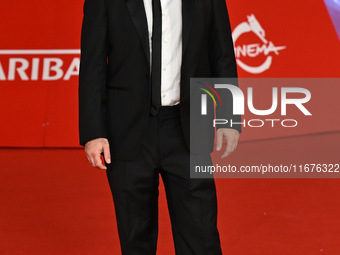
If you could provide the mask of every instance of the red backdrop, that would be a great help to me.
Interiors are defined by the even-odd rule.
[[[0,44],[0,108],[1,114],[0,137],[0,146],[74,147],[78,145],[77,86],[80,40],[83,0],[67,1],[13,0],[2,2],[0,10],[0,33],[2,37]],[[340,77],[340,46],[336,31],[323,1],[319,0],[304,1],[234,0],[227,0],[236,49],[240,77]],[[312,93],[312,99],[309,106],[313,114],[311,119],[304,121],[301,127],[289,130],[277,129],[247,129],[242,138],[243,140],[335,130],[339,130],[340,124],[337,116],[338,110],[337,98],[340,92],[340,86],[333,85],[326,92],[321,85],[310,85],[309,89]],[[253,92],[260,95],[271,95],[264,87],[259,87]],[[263,96],[263,101],[268,100]]]

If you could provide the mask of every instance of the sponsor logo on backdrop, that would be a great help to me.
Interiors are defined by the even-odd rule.
[[[62,80],[66,81],[71,79],[71,77],[79,75],[80,54],[80,50],[72,49],[55,49],[51,50],[0,50],[0,81],[55,81]]]
[[[233,31],[232,35],[234,43],[236,59],[238,66],[244,70],[250,73],[255,74],[259,74],[264,72],[272,67],[273,57],[279,56],[280,51],[284,50],[287,46],[277,46],[271,41],[266,38],[266,34],[264,29],[256,18],[254,14],[247,16],[247,21],[240,23]],[[239,42],[241,38],[247,35],[255,35],[258,42],[250,42],[252,37],[246,37],[248,44],[240,44]],[[260,64],[249,64],[256,58]],[[263,61],[260,59],[264,59]]]

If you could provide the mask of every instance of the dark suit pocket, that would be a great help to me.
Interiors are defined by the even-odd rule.
[[[107,90],[106,107],[107,105],[107,113],[110,119],[116,119],[114,120],[121,119],[128,112],[130,107],[131,107],[131,93],[127,90],[123,90],[109,89],[111,90]]]
[[[130,91],[124,88],[117,88],[107,87],[107,92],[109,96],[112,95],[129,95],[129,93]]]

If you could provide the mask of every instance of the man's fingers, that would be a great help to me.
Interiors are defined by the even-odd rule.
[[[98,169],[103,169],[103,170],[107,169],[105,165],[103,163],[101,159],[100,154],[98,154],[94,159],[95,167],[100,168]]]
[[[110,164],[111,162],[110,149],[109,145],[104,145],[103,150],[104,155],[104,159],[107,164]]]
[[[103,154],[105,162],[109,164],[111,163],[110,149],[108,140],[105,138],[98,138],[87,142],[85,145],[85,150],[87,158],[91,165],[100,169],[107,169],[107,168],[103,163],[101,156]]]
[[[92,158],[89,154],[88,156],[88,153],[85,153],[88,160],[91,165],[94,166],[94,163]]]
[[[235,139],[231,139],[233,140],[229,139],[229,141],[227,138],[227,144],[226,149],[222,156],[220,157],[222,158],[227,157],[229,155],[236,149],[237,145],[237,140]]]
[[[236,150],[238,145],[238,139],[234,144],[234,150]]]
[[[219,132],[219,130],[217,130],[216,135],[216,150],[219,151],[221,150],[223,143],[223,132]]]
[[[226,157],[233,152],[233,147],[234,147],[232,143],[228,142],[227,143],[226,149],[225,151],[221,157],[222,158]]]

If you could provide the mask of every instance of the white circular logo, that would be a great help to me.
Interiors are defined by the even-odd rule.
[[[250,73],[257,74],[262,73],[270,68],[272,64],[272,57],[269,53],[275,53],[275,55],[279,55],[279,51],[285,49],[287,46],[276,46],[270,41],[265,38],[265,32],[264,30],[254,15],[247,16],[248,22],[243,22],[238,25],[234,30],[232,34],[233,40],[235,47],[235,53],[237,64],[244,70]],[[259,44],[261,43],[244,45],[240,46],[236,46],[236,42],[241,35],[246,33],[253,33],[262,41],[263,45]],[[247,57],[257,57],[258,55],[262,54],[266,57],[265,61],[261,64],[257,66],[251,66],[246,64],[238,58],[242,56]]]

